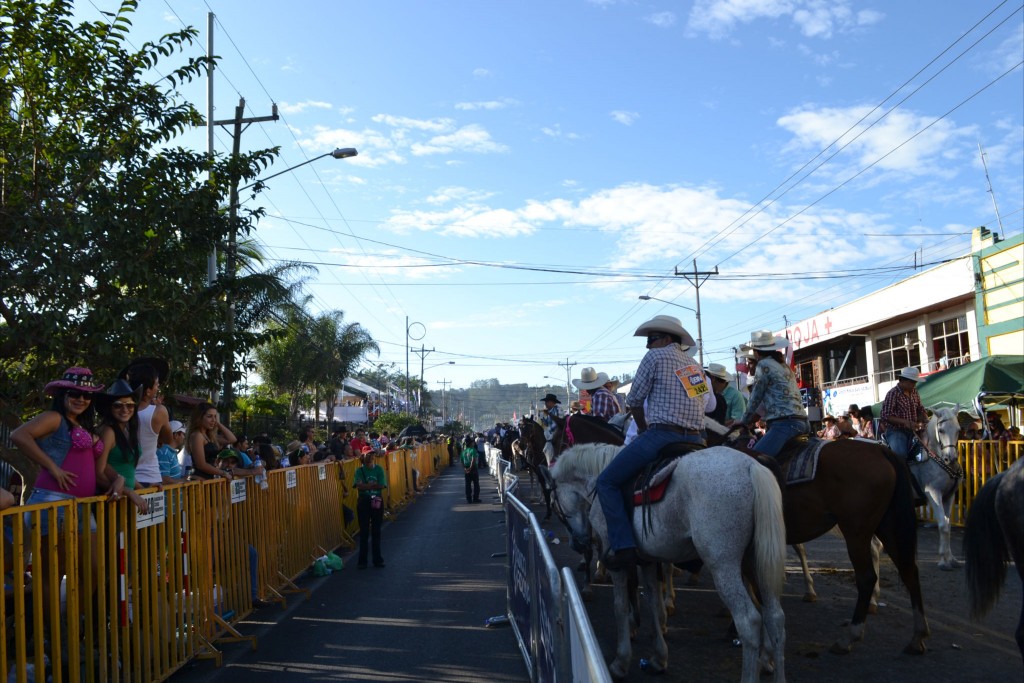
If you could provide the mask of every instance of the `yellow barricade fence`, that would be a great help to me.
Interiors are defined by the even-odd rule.
[[[5,597],[0,606],[0,660],[5,680],[28,681],[154,681],[163,680],[195,656],[221,660],[220,643],[245,641],[256,647],[255,637],[241,635],[233,626],[253,610],[253,597],[284,603],[289,593],[309,593],[293,583],[324,553],[351,543],[359,527],[354,518],[346,524],[342,506],[355,510],[356,492],[351,486],[358,460],[341,463],[317,464],[268,472],[266,489],[253,478],[191,482],[143,492],[150,509],[144,516],[127,500],[112,501],[99,497],[10,508],[0,514],[4,538],[0,550],[4,570]],[[412,492],[411,469],[416,468],[423,483],[436,474],[434,445],[398,450],[386,456],[389,479],[388,506],[392,511],[406,503]]]

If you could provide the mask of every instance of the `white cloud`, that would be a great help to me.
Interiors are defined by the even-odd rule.
[[[479,67],[474,69],[472,73],[474,77],[479,78],[484,78],[492,76],[492,72],[485,68]]]
[[[828,107],[799,109],[779,118],[777,124],[795,136],[784,151],[795,151],[802,156],[820,150],[842,136],[838,145],[848,145],[836,159],[818,172],[826,183],[877,163],[874,171],[893,172],[911,176],[943,174],[952,166],[943,160],[964,157],[975,134],[974,127],[957,127],[953,119],[943,119],[932,125],[935,118],[901,110],[894,111],[865,132],[865,126],[878,119],[879,114],[874,114],[864,123],[856,123],[871,111],[871,106],[839,108]],[[847,133],[856,124],[857,128]]]
[[[563,132],[560,124],[555,124],[552,126],[547,126],[540,128],[543,134],[556,139],[562,138],[572,140],[582,139],[580,135],[572,132]]]
[[[327,250],[342,267],[337,269],[344,275],[351,275],[354,265],[363,274],[372,274],[381,279],[394,281],[399,272],[402,280],[433,280],[440,276],[460,272],[463,268],[453,265],[438,265],[435,261],[411,255],[398,249],[375,249],[372,258],[368,258],[361,249],[332,248]]]
[[[653,25],[662,28],[668,28],[672,26],[676,23],[676,16],[674,12],[668,11],[664,11],[660,12],[657,12],[644,17],[644,20]]]
[[[867,9],[855,12],[851,9],[849,0],[833,0],[827,3],[820,0],[697,0],[691,10],[687,25],[688,30],[718,39],[726,37],[739,24],[746,24],[763,19],[776,19],[787,16],[804,36],[825,39],[830,38],[836,31],[847,31],[880,22],[885,15],[877,10]]]
[[[332,104],[325,102],[313,100],[295,103],[281,102],[278,106],[281,111],[286,114],[298,114],[303,112],[307,109],[332,109]]]
[[[373,122],[381,123],[399,129],[410,129],[421,130],[431,132],[441,132],[450,130],[454,127],[455,121],[449,118],[425,119],[414,119],[409,117],[397,116],[386,114],[379,114],[372,117]]]
[[[435,193],[427,197],[425,201],[428,203],[437,205],[460,201],[463,202],[478,202],[483,201],[494,195],[492,192],[486,192],[474,190],[459,186],[442,187],[435,191]]]
[[[502,98],[497,100],[472,102],[459,102],[454,105],[457,110],[471,111],[478,110],[498,110],[518,104],[516,100],[509,98]]]
[[[506,146],[492,140],[490,135],[483,127],[476,124],[469,124],[449,134],[436,136],[424,143],[413,143],[410,147],[411,153],[418,156],[434,154],[448,154],[458,151],[462,151],[478,153],[487,153],[504,152],[508,150]]]
[[[614,121],[627,126],[631,126],[639,117],[639,113],[630,111],[616,110],[609,113],[609,114]]]

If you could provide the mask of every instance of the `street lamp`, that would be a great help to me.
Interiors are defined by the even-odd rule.
[[[354,148],[337,148],[333,151],[318,156],[278,172],[240,188],[236,185],[237,181],[233,179],[229,197],[229,213],[231,229],[226,257],[225,273],[229,279],[234,279],[236,267],[236,237],[235,228],[239,204],[239,192],[277,176],[294,170],[319,159],[330,156],[336,159],[342,159],[356,156],[359,152]],[[234,398],[233,389],[233,373],[234,345],[232,341],[235,324],[235,310],[232,290],[229,286],[226,294],[227,312],[226,321],[227,345],[225,356],[223,409],[222,414],[225,424],[230,425],[230,414]],[[237,156],[238,135],[235,139],[235,153]]]
[[[703,348],[701,321],[701,317],[699,307],[699,298],[698,301],[698,308],[695,309],[678,303],[657,298],[646,295],[640,295],[637,299],[646,301],[651,300],[678,307],[688,310],[696,314],[697,328],[698,336],[696,340],[699,354],[699,361],[702,367],[704,367]]]
[[[358,155],[358,151],[354,148],[337,148],[331,152],[326,153],[307,160],[301,163],[255,181],[238,189],[239,192],[259,184],[265,183],[268,180],[306,165],[323,158],[330,156],[336,159],[342,159],[354,157]]]
[[[417,392],[418,406],[418,415],[421,419],[423,415],[421,393],[424,383],[424,373],[426,369],[430,369],[446,365],[454,365],[456,361],[448,361],[448,362],[436,364],[425,368],[421,367],[420,387],[419,387]]]

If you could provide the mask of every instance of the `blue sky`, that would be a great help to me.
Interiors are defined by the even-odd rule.
[[[966,254],[973,226],[998,227],[979,152],[981,143],[1006,235],[1020,234],[1024,220],[1024,22],[1019,2],[936,0],[697,0],[690,2],[559,0],[405,2],[306,0],[288,5],[262,0],[144,0],[135,21],[136,45],[188,23],[202,30],[194,55],[205,50],[207,12],[216,14],[216,119],[230,118],[241,94],[249,116],[266,116],[276,101],[282,120],[250,127],[242,137],[243,148],[282,146],[275,173],[338,147],[357,147],[360,156],[345,160],[322,159],[272,180],[256,201],[268,210],[256,236],[270,257],[317,264],[309,285],[316,310],[338,309],[367,328],[382,347],[378,361],[406,368],[406,317],[413,324],[411,347],[427,347],[425,379],[433,390],[488,378],[539,385],[591,365],[614,376],[634,370],[645,349],[633,329],[655,314],[676,315],[697,338],[693,311],[636,298],[644,294],[695,309],[695,289],[676,270],[720,271],[699,288],[706,362],[731,362],[732,350],[758,328],[776,329],[909,276],[915,261],[929,263]],[[96,18],[115,2],[78,2],[81,17]],[[205,82],[181,92],[205,111]],[[230,135],[219,129],[216,148],[230,151]],[[182,142],[205,149],[204,131]],[[419,374],[419,356],[410,353],[410,374]]]

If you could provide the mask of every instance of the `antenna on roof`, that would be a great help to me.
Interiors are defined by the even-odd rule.
[[[1002,223],[995,195],[992,186],[987,166],[986,155],[979,141],[978,146],[985,173],[987,185],[987,190],[991,197],[1000,234],[1005,237],[1005,232]]]

